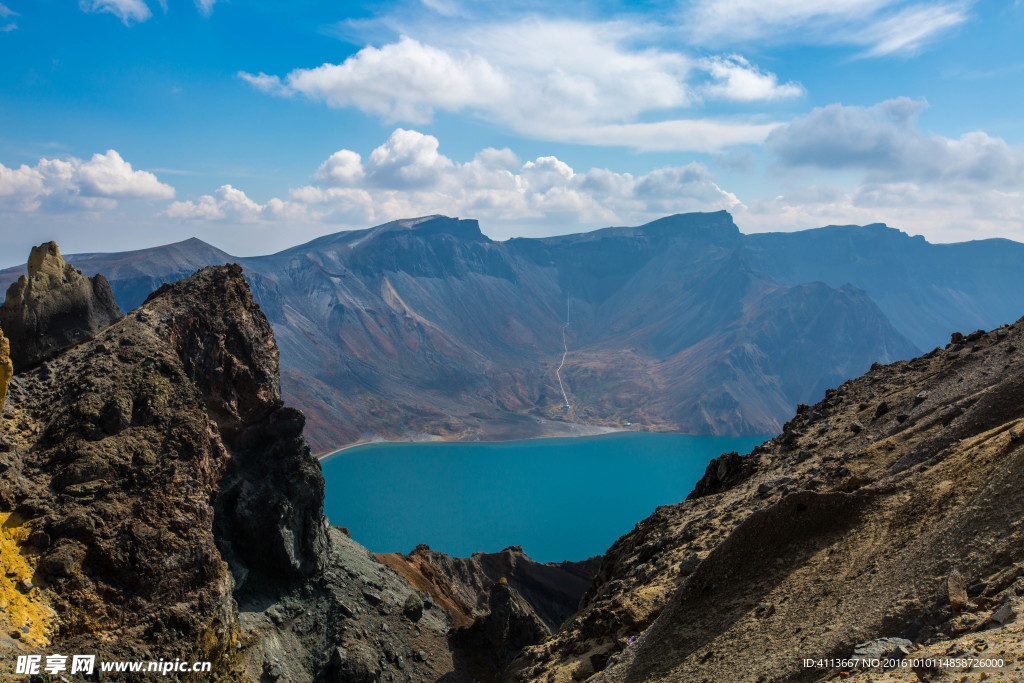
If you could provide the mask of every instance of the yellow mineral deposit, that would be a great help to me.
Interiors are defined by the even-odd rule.
[[[0,513],[0,630],[0,642],[9,646],[35,648],[48,645],[55,621],[56,616],[38,586],[34,585],[35,567],[39,557],[27,540],[32,531],[17,514]]]

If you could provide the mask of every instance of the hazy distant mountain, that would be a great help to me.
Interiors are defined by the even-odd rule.
[[[308,415],[307,434],[317,450],[365,438],[428,434],[469,438],[510,438],[566,431],[566,420],[710,434],[775,433],[796,403],[817,400],[825,389],[865,371],[873,363],[905,358],[945,341],[951,331],[993,326],[1016,317],[1024,306],[1024,245],[1002,240],[938,246],[883,226],[834,227],[789,234],[742,235],[725,212],[671,216],[636,228],[611,228],[577,235],[495,242],[482,235],[476,221],[433,216],[332,235],[269,256],[236,259],[197,240],[136,252],[69,257],[82,271],[106,274],[125,311],[140,303],[148,289],[208,264],[240,260],[259,304],[274,326],[281,353],[283,391]],[[573,408],[566,412],[555,374],[563,352],[562,330],[568,316],[565,338],[569,351],[561,374]]]

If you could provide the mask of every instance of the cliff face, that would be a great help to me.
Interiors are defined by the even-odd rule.
[[[12,361],[17,372],[23,371],[86,339],[122,316],[109,283],[103,275],[86,278],[70,264],[65,263],[56,244],[49,242],[32,249],[28,263],[28,276],[22,276],[8,288],[4,303],[0,308],[0,323],[13,343]]]
[[[916,359],[873,368],[866,375],[827,392],[824,400],[813,406],[801,406],[781,434],[745,455],[729,454],[714,461],[688,501],[661,508],[611,547],[581,608],[549,642],[529,649],[511,666],[510,681],[804,681],[835,678],[840,671],[802,667],[802,658],[850,658],[859,644],[892,651],[895,636],[906,653],[948,654],[967,644],[973,657],[1006,656],[1009,668],[986,674],[1013,681],[1021,676],[1020,628],[1012,623],[1024,591],[1024,502],[1018,492],[1024,472],[1024,320],[990,331],[954,336],[948,346]],[[918,680],[918,673],[908,670],[859,674],[866,680]],[[930,680],[940,672],[921,670],[921,680]]]
[[[101,660],[212,660],[216,677],[225,680],[435,680],[452,667],[445,636],[452,620],[441,609],[425,609],[414,624],[402,606],[415,590],[402,578],[336,529],[327,529],[322,513],[323,479],[302,435],[302,414],[283,406],[280,396],[277,348],[268,322],[254,302],[238,266],[207,268],[185,281],[161,288],[133,313],[35,369],[15,375],[0,423],[4,436],[0,456],[0,505],[4,566],[0,589],[6,609],[0,611],[0,673],[13,666],[11,651],[96,653]]]

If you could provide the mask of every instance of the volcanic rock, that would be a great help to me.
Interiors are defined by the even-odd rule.
[[[205,269],[185,281],[163,287],[134,312],[42,364],[14,376],[18,398],[13,414],[0,416],[11,447],[0,469],[0,515],[5,557],[22,562],[13,578],[0,576],[4,599],[18,593],[15,581],[31,578],[33,586],[18,614],[32,624],[30,641],[42,653],[89,652],[104,660],[186,659],[211,662],[216,680],[257,680],[266,675],[289,681],[381,680],[378,646],[400,654],[427,651],[430,661],[406,667],[402,680],[435,681],[453,668],[445,637],[452,620],[443,610],[426,610],[413,633],[401,613],[352,610],[366,585],[390,604],[400,604],[413,589],[408,582],[338,530],[328,527],[322,513],[323,477],[302,435],[302,413],[283,405],[279,389],[278,350],[271,330],[237,265]],[[0,678],[14,677],[10,640],[0,636]],[[348,653],[343,663],[333,659],[337,647]],[[0,611],[0,625],[7,629],[8,609]]]
[[[10,286],[0,310],[0,324],[13,344],[11,358],[16,372],[21,372],[92,336],[99,330],[122,317],[109,282],[103,275],[98,274],[91,278],[85,276],[63,260],[56,242],[47,242],[31,250],[28,262],[28,276],[22,276]]]

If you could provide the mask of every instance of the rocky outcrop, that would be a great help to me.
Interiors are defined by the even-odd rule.
[[[875,643],[904,643],[912,656],[972,652],[1007,653],[1007,668],[984,673],[994,680],[1018,680],[1021,675],[1019,629],[1014,618],[1024,587],[1024,502],[1018,494],[1024,466],[1024,318],[1013,325],[954,337],[949,345],[913,360],[875,366],[865,375],[826,392],[824,401],[801,407],[780,435],[744,455],[728,455],[712,463],[696,493],[684,502],[661,508],[613,545],[580,609],[550,641],[530,648],[510,666],[509,681],[591,682],[830,680],[850,675],[838,669],[804,667],[803,658],[848,659]],[[857,680],[931,680],[940,672],[862,670]],[[954,678],[964,674],[958,667],[946,672]]]
[[[9,340],[4,336],[2,328],[0,330],[0,412],[2,412],[6,399],[9,384],[13,374],[13,364],[10,357],[10,345]]]
[[[490,683],[500,680],[502,673],[511,661],[526,647],[539,643],[549,635],[549,631],[507,581],[502,580],[493,585],[488,596],[488,610],[486,614],[477,618],[470,626],[453,630],[449,638],[454,656],[455,671],[446,678],[446,682],[475,681]]]
[[[27,276],[22,276],[10,286],[0,310],[0,325],[12,342],[13,350],[11,358],[16,372],[21,372],[90,337],[122,316],[109,283],[105,277],[98,274],[90,279],[64,261],[55,242],[48,242],[32,249],[29,258]]]
[[[301,414],[284,406],[280,396],[277,349],[269,324],[254,301],[238,266],[210,268],[153,294],[141,307],[84,342],[13,378],[7,408],[0,417],[5,441],[0,456],[0,512],[4,521],[4,558],[11,543],[25,565],[11,568],[12,589],[28,596],[17,612],[3,611],[3,619],[15,619],[0,640],[0,679],[12,671],[11,649],[41,653],[90,652],[102,660],[209,660],[218,680],[434,681],[453,668],[445,636],[452,623],[444,611],[426,607],[414,624],[403,608],[415,588],[338,530],[327,528],[322,512],[323,479],[303,437]]]
[[[451,613],[457,626],[468,626],[475,618],[488,613],[492,587],[504,581],[521,597],[525,609],[534,614],[552,633],[577,610],[581,599],[596,574],[600,560],[599,556],[578,562],[542,563],[534,561],[518,546],[513,546],[496,553],[475,553],[469,558],[453,557],[433,550],[423,544],[407,555],[391,553],[376,555],[380,560],[395,569],[420,590],[429,594],[435,602]]]

